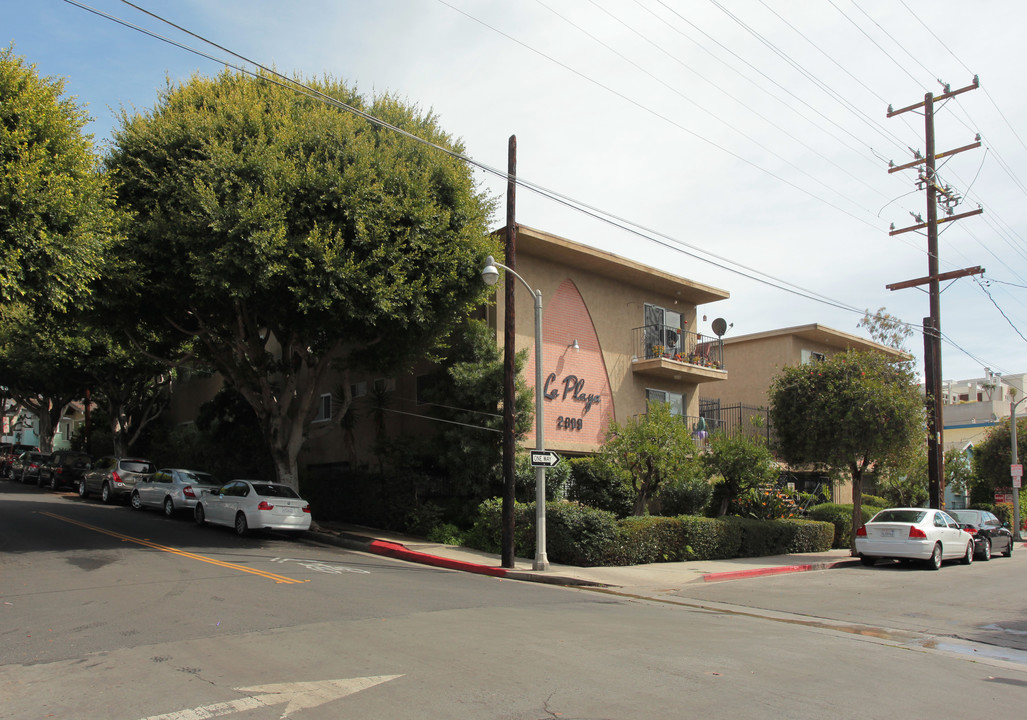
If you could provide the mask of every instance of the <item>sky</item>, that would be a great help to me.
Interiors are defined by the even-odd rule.
[[[926,193],[917,188],[917,169],[887,172],[925,152],[925,120],[921,109],[887,117],[889,106],[900,109],[979,81],[979,87],[934,105],[936,153],[981,142],[981,146],[938,160],[938,181],[960,199],[953,213],[984,212],[940,225],[938,260],[941,273],[981,266],[984,273],[941,283],[942,376],[947,381],[1027,371],[1027,97],[1024,88],[1026,4],[1021,0],[510,0],[135,0],[0,0],[0,38],[45,75],[66,78],[66,88],[94,117],[88,128],[103,151],[122,111],[146,112],[167,84],[219,73],[229,63],[252,71],[257,63],[310,79],[328,74],[371,96],[387,92],[438,116],[442,128],[462,141],[482,186],[500,200],[493,226],[504,225],[508,138],[516,135],[518,180],[517,221],[731,293],[729,299],[699,307],[699,333],[708,333],[715,317],[727,320],[729,337],[815,323],[860,336],[863,311],[883,308],[916,331],[905,345],[923,363],[922,321],[930,312],[926,286],[890,291],[885,286],[929,275],[926,233],[888,234],[926,219]],[[141,8],[222,47],[209,44],[137,9]],[[180,45],[144,34],[141,27]]]

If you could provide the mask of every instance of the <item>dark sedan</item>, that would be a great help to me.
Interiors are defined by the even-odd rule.
[[[994,514],[988,511],[968,509],[964,510],[950,510],[949,514],[955,518],[962,528],[971,534],[974,538],[976,555],[982,560],[989,560],[993,553],[1000,553],[1007,557],[1011,557],[1014,545],[1012,534],[1008,527],[1004,526]]]

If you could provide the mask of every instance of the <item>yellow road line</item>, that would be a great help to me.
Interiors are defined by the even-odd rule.
[[[308,582],[310,580],[299,580],[269,572],[211,558],[155,543],[148,540],[137,538],[112,531],[48,512],[41,512],[40,514],[125,541],[131,542],[164,552],[230,569],[260,576],[273,580],[277,583],[292,584]]]

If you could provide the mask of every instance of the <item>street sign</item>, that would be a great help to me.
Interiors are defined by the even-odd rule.
[[[532,467],[553,467],[560,462],[561,456],[552,451],[546,450],[541,451],[535,450],[530,452],[530,463]]]
[[[1021,480],[1023,473],[1023,468],[1022,464],[1011,464],[1010,469],[1012,479],[1013,483],[1013,487],[1017,489],[1021,487]]]

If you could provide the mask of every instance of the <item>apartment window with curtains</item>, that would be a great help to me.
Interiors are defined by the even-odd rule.
[[[652,389],[646,389],[646,395],[647,405],[658,402],[669,404],[671,414],[677,416],[683,415],[684,409],[684,395],[680,393],[676,393],[662,390]]]

